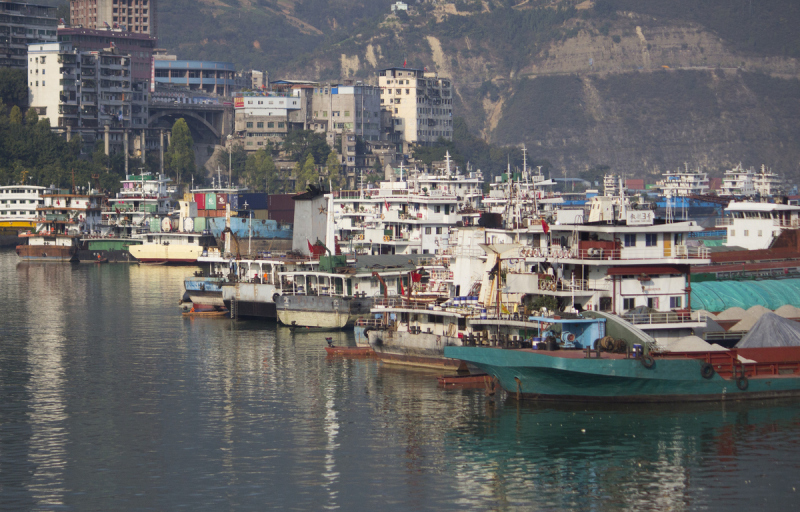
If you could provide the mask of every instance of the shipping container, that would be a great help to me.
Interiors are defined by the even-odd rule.
[[[220,193],[221,194],[217,194],[217,210],[225,210],[228,202],[227,197],[228,199],[228,194]]]
[[[293,195],[291,194],[274,194],[269,196],[269,200],[268,209],[272,211],[283,210],[289,210],[294,211],[295,201],[292,199]]]
[[[269,210],[269,218],[278,222],[282,224],[294,224],[294,211],[287,211],[283,210],[279,211]]]
[[[268,196],[264,193],[240,193],[238,196],[238,210],[268,210]]]
[[[208,210],[216,210],[216,194],[214,193],[207,193],[206,196],[206,202],[205,209]]]
[[[194,223],[194,231],[198,233],[202,233],[205,230],[206,226],[206,219],[203,217],[197,217],[193,219]]]
[[[230,194],[229,197],[229,202],[231,211],[235,211],[234,212],[239,210],[238,205],[238,195],[236,194]]]
[[[184,193],[184,195],[183,200],[187,202],[195,201],[194,200],[193,194],[192,194],[188,192],[186,193]]]
[[[205,210],[205,201],[206,195],[203,193],[196,193],[195,196],[195,201],[197,204],[198,210]]]

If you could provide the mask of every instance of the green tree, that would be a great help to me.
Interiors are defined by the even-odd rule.
[[[315,163],[322,165],[326,160],[331,149],[326,142],[324,134],[317,133],[311,130],[296,130],[288,133],[283,143],[283,149],[291,159],[295,161],[304,162],[309,154],[313,156]]]
[[[334,150],[329,153],[325,166],[328,174],[328,178],[331,184],[333,190],[339,190],[341,187],[341,164],[339,156],[335,150]]]
[[[195,161],[193,148],[194,142],[187,124],[182,117],[174,123],[171,134],[171,139],[165,160],[168,165],[169,170],[175,174],[176,178],[176,182],[180,187],[181,181],[181,176],[189,176],[195,173]]]
[[[270,153],[264,149],[260,149],[256,153],[252,154],[247,157],[245,175],[248,188],[258,191],[263,190],[268,193],[274,193],[277,186],[276,179],[276,167]]]
[[[320,178],[315,167],[313,155],[309,154],[306,159],[304,164],[301,167],[299,162],[295,167],[297,179],[296,180],[296,192],[300,193],[304,191],[308,184],[316,184]],[[299,167],[299,173],[297,172]]]
[[[25,117],[25,121],[27,125],[32,126],[36,125],[39,120],[37,111],[33,108],[29,108],[26,113]]]
[[[28,88],[26,70],[22,69],[0,68],[0,98],[6,105],[24,108],[27,106],[28,96]]]
[[[22,114],[20,108],[16,105],[14,105],[11,110],[9,117],[10,123],[14,125],[22,125]]]

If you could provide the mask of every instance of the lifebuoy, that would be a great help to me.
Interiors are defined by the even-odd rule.
[[[652,356],[648,355],[644,355],[641,360],[642,364],[644,367],[649,369],[654,367],[655,363],[655,361]]]
[[[704,363],[701,367],[701,374],[703,378],[707,379],[711,379],[714,375],[715,371],[713,367],[710,363]]]
[[[273,293],[272,299],[274,303],[277,303],[278,299],[279,299],[280,295],[279,293],[275,293],[274,295]]]

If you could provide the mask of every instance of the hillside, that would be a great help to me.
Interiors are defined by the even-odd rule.
[[[685,162],[715,170],[743,161],[747,166],[765,163],[780,172],[800,175],[799,114],[800,40],[800,4],[794,0],[473,0],[410,2],[410,13],[390,14],[391,0],[174,0],[160,3],[161,44],[186,58],[234,61],[241,68],[267,69],[273,78],[370,78],[382,67],[401,65],[405,57],[410,67],[427,68],[455,78],[457,115],[465,117],[471,132],[498,144],[526,144],[537,157],[549,159],[558,169],[574,172],[602,164],[633,176],[677,167]]]

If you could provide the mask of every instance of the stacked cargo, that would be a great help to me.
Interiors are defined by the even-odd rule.
[[[224,193],[211,192],[207,193],[195,193],[193,196],[194,201],[197,205],[197,218],[208,218],[225,217],[227,204],[231,204],[231,211],[235,210],[233,206],[236,202],[237,195]]]
[[[237,211],[239,217],[247,217],[255,219],[269,219],[268,210],[268,196],[264,193],[239,193],[237,196]]]
[[[268,204],[269,218],[283,224],[293,224],[294,220],[294,210],[295,202],[292,194],[278,194],[274,195],[270,195]]]

